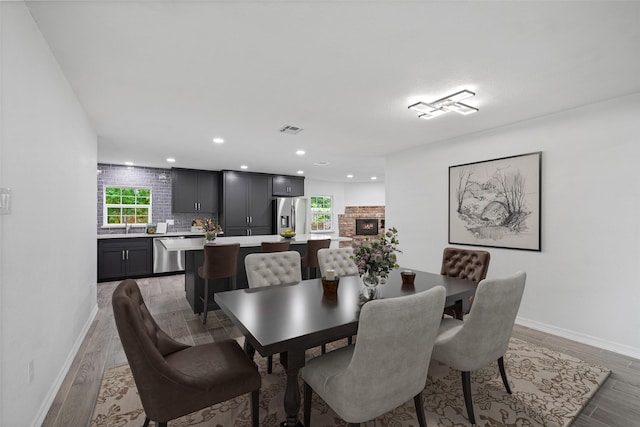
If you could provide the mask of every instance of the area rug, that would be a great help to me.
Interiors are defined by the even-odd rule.
[[[513,337],[504,359],[513,395],[507,394],[500,378],[497,362],[472,374],[472,392],[477,426],[568,426],[611,372],[609,369]],[[91,427],[140,427],[145,417],[129,367],[124,365],[105,371],[91,423]],[[462,393],[460,373],[439,362],[431,362],[428,379],[423,395],[428,426],[469,426]],[[247,394],[169,422],[169,427],[250,427],[250,407]],[[273,374],[266,374],[266,358],[256,357],[262,377],[260,404],[260,426],[275,427],[285,418],[283,404],[285,374],[275,356]],[[418,427],[412,398],[402,406],[362,425],[369,427]],[[314,392],[311,417],[313,427],[347,426]],[[318,355],[319,351],[315,349],[307,351],[308,358]]]

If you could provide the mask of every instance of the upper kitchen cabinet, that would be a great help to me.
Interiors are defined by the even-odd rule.
[[[273,196],[289,196],[293,197],[304,196],[304,177],[287,176],[283,175],[279,175],[277,176],[273,176],[272,180],[273,190]]]
[[[219,173],[217,172],[182,169],[172,169],[172,208],[173,212],[182,213],[214,213],[218,212],[219,185]]]
[[[272,180],[270,175],[248,173],[232,171],[222,171],[223,188],[221,221],[225,236],[267,235],[272,233]]]

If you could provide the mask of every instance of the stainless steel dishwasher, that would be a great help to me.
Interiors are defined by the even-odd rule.
[[[162,243],[163,240],[185,239],[184,235],[177,237],[163,237],[153,238],[153,273],[157,273],[180,272],[185,270],[185,251],[168,251]]]

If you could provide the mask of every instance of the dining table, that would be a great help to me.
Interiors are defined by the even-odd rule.
[[[280,361],[285,370],[286,376],[284,407],[286,418],[280,425],[285,427],[304,426],[298,418],[301,404],[298,375],[305,362],[305,350],[357,334],[360,310],[369,300],[362,278],[356,275],[340,277],[336,293],[324,293],[321,279],[303,280],[297,283],[257,288],[232,290],[215,294],[215,300],[218,305],[245,337],[244,349],[252,359],[256,351],[264,357],[280,353]],[[446,306],[457,306],[456,312],[461,314],[463,302],[475,294],[477,282],[416,270],[413,285],[402,285],[400,269],[391,271],[384,284],[378,285],[376,299],[393,298],[422,292],[437,286],[443,286],[446,291]]]

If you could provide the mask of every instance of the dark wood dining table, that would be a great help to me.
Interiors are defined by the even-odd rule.
[[[256,350],[264,357],[278,353],[287,376],[284,400],[286,419],[281,425],[286,427],[303,426],[298,417],[301,403],[298,379],[299,370],[305,365],[305,350],[330,342],[357,334],[359,313],[365,300],[361,292],[364,287],[361,277],[355,276],[346,276],[340,278],[337,294],[333,296],[324,294],[320,279],[304,280],[295,284],[273,286],[216,293],[215,300],[223,311],[245,336],[245,350],[252,359]],[[446,306],[457,305],[460,310],[463,302],[476,293],[477,283],[432,273],[417,271],[414,285],[402,285],[400,273],[402,269],[393,271],[382,285],[378,286],[377,298],[390,298],[418,293],[440,285],[446,288]]]

